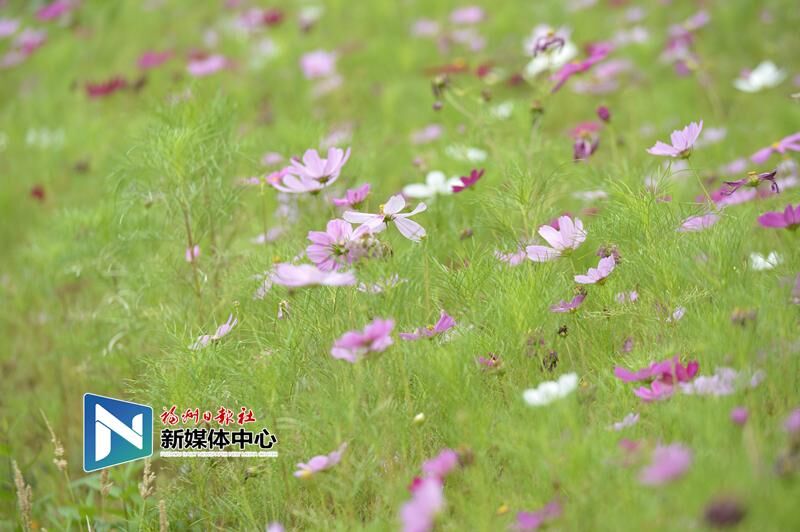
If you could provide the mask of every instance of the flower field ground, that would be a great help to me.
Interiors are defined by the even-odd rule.
[[[797,161],[800,150],[800,12],[795,1],[585,0],[524,2],[374,1],[298,1],[58,0],[54,2],[1,0],[0,5],[0,426],[0,528],[4,530],[487,530],[703,530],[728,527],[762,532],[800,530],[800,180]],[[85,418],[86,392],[152,406],[152,457],[113,465],[99,442],[144,458],[150,439],[148,418]],[[251,431],[247,445],[213,441],[215,432]],[[215,456],[166,456],[181,451],[221,451]],[[264,451],[271,456],[235,456],[234,451]]]

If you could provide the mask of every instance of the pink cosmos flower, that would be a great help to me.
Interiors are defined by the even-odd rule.
[[[625,382],[630,382],[654,380],[659,380],[670,384],[675,381],[680,382],[688,382],[695,376],[699,369],[699,363],[696,361],[691,361],[684,366],[677,355],[674,357],[653,363],[649,366],[633,372],[625,368],[619,366],[615,368],[614,373],[615,376]]]
[[[574,141],[573,148],[573,161],[587,160],[596,151],[599,146],[599,137],[598,132],[601,126],[595,122],[584,122],[579,124],[569,132]]]
[[[399,213],[405,208],[406,202],[402,195],[398,194],[390,198],[386,203],[380,207],[380,212],[375,214],[347,211],[343,214],[343,218],[349,222],[367,225],[374,232],[380,232],[384,230],[389,222],[393,222],[402,235],[412,241],[419,241],[426,236],[425,228],[408,218],[425,211],[427,207],[424,203],[420,203],[410,213]]]
[[[480,356],[476,358],[476,363],[481,366],[483,370],[494,370],[498,369],[502,366],[502,362],[499,356],[489,352],[489,357]]]
[[[551,91],[553,93],[557,92],[573,75],[587,71],[595,65],[605,59],[613,49],[613,44],[601,42],[593,44],[589,48],[589,54],[587,58],[582,61],[567,63],[554,74],[551,79],[556,82]]]
[[[617,303],[623,304],[627,301],[633,303],[637,301],[639,296],[637,291],[632,291],[628,293],[622,292],[615,294],[615,299]]]
[[[433,527],[436,515],[441,512],[444,507],[443,485],[440,480],[433,478],[422,478],[413,491],[411,500],[403,504],[400,511],[400,517],[403,527],[403,532],[429,532]]]
[[[579,294],[574,296],[572,300],[568,302],[563,300],[556,304],[550,307],[550,311],[556,313],[563,313],[572,312],[576,310],[582,304],[586,297],[586,294]]]
[[[589,268],[587,274],[573,276],[576,283],[583,284],[602,284],[605,280],[615,268],[616,264],[614,257],[611,255],[600,260],[597,268]]]
[[[334,198],[331,200],[334,205],[340,207],[355,207],[361,204],[369,194],[371,186],[368,183],[354,189],[348,189],[345,194],[345,197],[341,198]]]
[[[265,166],[274,166],[282,163],[284,159],[283,155],[279,153],[275,152],[267,152],[262,156],[261,160],[261,164]]]
[[[0,18],[0,38],[8,37],[14,34],[19,29],[20,23],[18,19],[14,19]]]
[[[86,92],[89,97],[94,99],[107,96],[113,94],[113,93],[126,87],[127,83],[122,77],[114,77],[104,82],[98,83],[86,83],[85,88]]]
[[[634,394],[645,402],[651,402],[663,400],[669,398],[674,392],[674,387],[670,384],[660,380],[656,380],[651,383],[649,387],[641,387],[634,390]]]
[[[315,285],[338,286],[355,285],[356,279],[352,272],[348,272],[342,273],[334,271],[328,272],[320,270],[316,266],[305,264],[295,265],[287,263],[280,263],[275,266],[270,278],[273,283],[293,288]]]
[[[455,24],[461,24],[465,25],[478,23],[484,20],[485,16],[484,10],[479,6],[467,6],[456,9],[450,13],[450,21]]]
[[[190,263],[194,262],[200,255],[201,250],[199,245],[195,245],[191,248],[186,248],[185,255],[185,260]]]
[[[520,247],[516,252],[506,253],[502,252],[496,249],[494,253],[495,258],[512,266],[516,266],[520,264],[528,257],[526,249],[524,247]]]
[[[322,271],[334,271],[354,262],[354,257],[351,251],[350,243],[369,233],[369,227],[364,225],[359,227],[354,231],[352,225],[344,220],[335,219],[328,222],[326,231],[310,231],[307,239],[313,243],[306,248],[307,257]]]
[[[196,342],[189,346],[189,349],[194,350],[198,350],[203,348],[210,344],[212,341],[216,341],[220,339],[231,332],[231,330],[238,324],[238,318],[234,319],[232,314],[230,314],[227,322],[219,326],[213,335],[203,335],[199,337]]]
[[[336,340],[331,350],[331,355],[335,358],[355,363],[363,358],[369,353],[373,352],[377,353],[382,352],[390,346],[393,342],[391,335],[394,325],[394,320],[375,319],[361,331],[349,331]]]
[[[29,28],[26,28],[15,38],[14,43],[17,48],[26,56],[31,54],[45,43],[47,36],[47,32],[44,30],[37,30]]]
[[[516,523],[514,530],[521,532],[525,532],[538,530],[542,525],[561,516],[563,511],[560,503],[556,501],[552,501],[538,511],[530,512],[518,512],[516,518]]]
[[[783,426],[785,431],[791,434],[800,434],[800,407],[790,412],[790,413],[785,420]]]
[[[639,422],[640,415],[637,413],[631,413],[626,416],[621,421],[613,423],[611,427],[614,431],[620,431],[624,429],[632,426]]]
[[[639,481],[645,485],[656,486],[666,484],[679,478],[685,474],[691,465],[692,461],[692,451],[686,446],[679,444],[673,444],[666,446],[658,446],[653,452],[650,464],[641,470],[639,477]]]
[[[36,12],[36,18],[41,21],[50,21],[59,18],[69,12],[74,7],[72,2],[68,0],[56,0],[42,7]]]
[[[303,479],[309,478],[315,474],[330,469],[339,463],[343,453],[347,447],[347,443],[343,443],[338,449],[326,455],[318,455],[313,457],[306,463],[299,463],[295,466],[299,469],[293,473],[295,477]]]
[[[539,228],[538,233],[549,243],[551,247],[535,245],[525,247],[529,259],[535,262],[545,262],[556,258],[565,253],[578,248],[586,239],[586,234],[581,220],[576,217],[574,221],[568,216],[562,216],[558,218],[558,230],[550,225],[544,225]]]
[[[469,176],[461,176],[460,178],[462,185],[453,185],[451,190],[455,193],[459,193],[475,185],[477,181],[481,179],[484,173],[484,169],[472,169]]]
[[[189,74],[195,77],[202,77],[210,75],[219,71],[227,67],[229,63],[227,59],[222,55],[218,54],[214,54],[204,58],[191,59],[187,65],[187,70]]]
[[[167,50],[162,52],[154,51],[145,51],[138,59],[137,64],[140,69],[144,70],[154,68],[159,66],[170,59],[173,55],[171,51]]]
[[[800,225],[800,204],[793,208],[790,203],[783,212],[768,212],[759,216],[758,223],[762,226],[768,228],[784,228],[794,230]]]
[[[737,425],[742,426],[748,421],[749,413],[746,407],[736,407],[731,410],[730,417],[731,421]]]
[[[459,465],[459,457],[455,450],[447,448],[441,451],[438,455],[424,462],[422,466],[422,470],[425,476],[431,478],[435,478],[442,480],[454,469]]]
[[[737,371],[731,368],[723,367],[717,367],[713,375],[707,376],[708,375],[698,376],[693,382],[680,382],[679,385],[682,393],[690,395],[726,396],[735,393],[740,375]]]
[[[696,216],[691,216],[682,222],[681,226],[676,230],[679,232],[696,232],[704,230],[714,225],[719,221],[720,217],[718,214],[712,213]]]
[[[763,164],[770,158],[773,153],[783,154],[789,151],[800,152],[800,132],[797,132],[778,141],[769,146],[762,149],[753,154],[749,159],[754,163],[759,164]]]
[[[317,192],[334,183],[338,178],[344,165],[350,157],[350,148],[343,150],[331,146],[327,153],[327,158],[322,159],[316,149],[309,149],[304,153],[302,161],[292,158],[290,166],[269,175],[266,180],[276,189],[283,192],[292,193]]]
[[[444,131],[443,127],[439,124],[429,124],[429,125],[419,130],[417,130],[411,133],[411,143],[417,145],[430,143],[441,137]]]
[[[307,53],[302,56],[300,60],[300,66],[306,79],[316,79],[330,77],[336,73],[336,68],[337,54],[334,52],[329,52],[322,50],[316,50]]]
[[[646,151],[652,155],[682,158],[686,158],[690,156],[694,144],[697,140],[703,128],[703,120],[698,123],[693,122],[682,129],[673,131],[671,135],[671,145],[668,145],[658,140],[655,145]]]
[[[442,309],[439,319],[435,325],[427,327],[420,327],[415,332],[409,333],[400,333],[400,337],[404,340],[411,341],[423,338],[431,338],[437,336],[454,327],[456,324],[455,320]]]

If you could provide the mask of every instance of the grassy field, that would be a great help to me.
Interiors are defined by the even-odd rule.
[[[45,2],[0,1],[0,390],[0,529],[95,530],[497,530],[699,530],[726,525],[761,532],[800,529],[800,280],[799,218],[787,228],[765,227],[763,214],[799,204],[797,141],[777,142],[800,131],[799,11],[795,1],[481,1],[483,10],[441,0],[288,2],[144,0]],[[246,407],[277,439],[278,458],[159,458],[160,415],[171,406],[209,410]],[[480,180],[459,193],[406,189],[406,213],[423,201],[428,208],[409,219],[424,227],[425,238],[403,237],[404,220],[369,226],[339,257],[340,286],[284,286],[295,264],[310,264],[308,234],[352,212],[391,214],[389,199],[437,170],[449,178],[485,170]],[[89,392],[153,406],[156,438],[152,461],[136,461],[92,473],[83,472],[82,397]],[[325,158],[330,146],[351,150],[339,173],[304,179],[311,192],[280,193],[293,178],[280,170],[312,148]],[[331,354],[344,335],[381,319],[394,323],[355,364]],[[647,153],[656,142],[701,119],[704,128],[693,148],[670,158]],[[540,263],[525,247],[549,245],[542,237],[577,220],[583,225],[562,256]],[[734,82],[767,59],[783,70],[750,92]],[[652,402],[615,367],[637,371],[678,355],[680,362],[638,376],[660,396]],[[580,284],[575,279],[610,255],[616,267],[601,283]],[[331,201],[368,182],[370,194],[356,207],[337,207]],[[553,312],[550,307],[582,293],[586,297],[573,312]],[[779,191],[747,174],[774,171]],[[297,464],[340,449],[342,454],[298,468]],[[456,324],[433,329],[444,311]],[[581,70],[553,90],[572,64]],[[748,180],[736,193],[724,181]],[[420,329],[423,337],[413,341],[399,336]],[[554,68],[536,74],[532,60]]]

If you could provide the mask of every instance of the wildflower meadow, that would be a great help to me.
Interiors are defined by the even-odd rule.
[[[792,0],[542,0],[536,1],[342,0],[0,0],[0,524],[1,530],[522,531],[750,530],[762,532],[800,530],[800,6]]]

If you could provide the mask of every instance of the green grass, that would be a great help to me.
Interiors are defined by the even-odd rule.
[[[799,201],[797,189],[723,210],[720,222],[702,233],[676,233],[683,218],[701,212],[696,177],[663,178],[657,195],[643,188],[644,177],[659,173],[661,162],[644,150],[691,120],[729,129],[724,142],[696,150],[689,162],[694,172],[722,183],[716,169],[798,130],[800,114],[791,80],[759,94],[740,94],[730,84],[740,71],[768,58],[796,75],[799,13],[792,1],[708,2],[712,22],[698,32],[696,48],[713,85],[710,90],[657,61],[669,26],[695,13],[693,1],[646,5],[650,41],[613,52],[634,62],[640,75],[608,95],[548,94],[550,83],[488,86],[469,74],[454,75],[445,109],[435,112],[426,68],[463,58],[473,67],[488,60],[510,73],[526,65],[520,42],[538,22],[570,25],[576,43],[609,38],[622,24],[624,10],[602,5],[572,14],[559,2],[484,2],[490,18],[477,29],[489,40],[484,52],[438,54],[434,42],[410,37],[408,28],[421,15],[446,22],[451,2],[327,2],[320,22],[307,35],[297,30],[298,3],[286,3],[284,24],[261,32],[277,44],[278,54],[256,69],[247,66],[256,39],[233,35],[225,29],[234,15],[215,3],[171,2],[148,12],[140,2],[85,0],[67,24],[35,22],[35,3],[11,2],[0,14],[48,30],[48,42],[24,64],[1,72],[0,86],[0,228],[0,516],[0,529],[20,527],[12,459],[32,488],[34,525],[49,529],[158,529],[161,499],[173,530],[258,529],[278,520],[291,530],[385,530],[399,527],[398,512],[422,463],[445,447],[470,449],[475,461],[448,477],[436,530],[503,530],[513,523],[515,511],[537,509],[556,497],[565,507],[553,530],[702,530],[704,505],[718,495],[734,495],[748,510],[742,530],[781,531],[800,527],[798,473],[779,476],[773,466],[790,444],[781,422],[799,404],[798,307],[788,301],[800,260],[797,233],[759,228],[757,215]],[[298,216],[276,243],[254,246],[250,238],[279,223],[275,190],[238,186],[238,179],[264,173],[259,159],[267,151],[298,155],[344,123],[352,124],[352,155],[334,189],[372,183],[364,211],[373,212],[404,185],[425,180],[414,158],[449,175],[466,175],[473,165],[445,156],[445,146],[456,143],[487,149],[486,175],[472,191],[434,199],[417,219],[429,233],[421,245],[407,241],[392,228],[381,235],[392,254],[356,265],[357,280],[372,284],[396,273],[408,281],[377,295],[352,288],[271,289],[263,299],[253,299],[261,273],[304,252],[308,230],[321,230],[337,212],[321,195],[296,198]],[[158,489],[145,500],[139,495],[142,461],[111,468],[112,490],[101,498],[99,473],[82,473],[81,400],[86,391],[163,407],[249,407],[278,438],[278,459],[153,459]],[[699,361],[702,375],[720,366],[767,374],[761,386],[723,397],[677,395],[662,403],[644,404],[612,373],[615,365],[637,368],[678,353]],[[397,333],[435,322],[443,308],[459,323],[448,341],[396,342],[381,355],[352,365],[328,355],[335,339],[377,317],[395,319]],[[554,262],[507,267],[492,257],[495,249],[508,251],[564,210],[584,219],[589,238],[572,256]],[[621,437],[656,443],[682,442],[695,452],[688,475],[665,487],[648,488],[637,483],[639,465],[622,466]],[[596,249],[613,243],[623,258],[605,286],[590,286],[587,300],[576,314],[552,314],[547,307],[573,294],[573,275],[597,264]],[[175,49],[177,58],[148,73],[145,87],[90,101],[83,89],[84,82],[137,76],[136,59],[145,49]],[[339,48],[343,87],[315,101],[297,63],[303,52]],[[592,120],[599,104],[611,107],[613,129],[603,130],[600,149],[587,163],[574,165],[568,131],[579,121]],[[236,69],[195,80],[185,72],[185,52],[200,47],[208,28],[219,31],[218,51],[238,62]],[[578,392],[543,408],[528,407],[521,392],[569,371],[580,375]],[[303,481],[292,476],[296,463],[336,449],[344,441],[350,445],[337,468]],[[212,333],[233,312],[240,322],[230,335],[199,352],[187,348],[201,334]],[[412,146],[408,134],[432,122],[442,123],[446,135],[430,145]],[[53,448],[42,412],[66,449],[67,477],[53,465]],[[41,147],[25,142],[32,130],[63,131],[63,145]],[[784,258],[772,271],[753,271],[748,256],[774,250]],[[187,221],[202,250],[196,273],[184,259]],[[474,359],[492,351],[503,360],[503,372],[481,372]],[[618,434],[607,427],[631,412],[641,413],[640,423]],[[509,99],[516,106],[509,120],[493,119],[490,106]],[[751,410],[744,429],[731,424],[728,413],[737,404]],[[730,321],[735,308],[757,310],[757,319],[742,326]],[[603,189],[609,198],[587,204],[572,194]],[[540,99],[545,111],[532,132],[529,105]],[[552,349],[559,357],[553,373],[543,370],[541,357]],[[618,305],[615,293],[637,289],[636,304]],[[664,309],[687,308],[683,320],[667,323]],[[38,203],[28,192],[36,183],[45,186],[46,200]],[[774,15],[772,23],[759,21],[762,8]],[[633,352],[621,353],[627,337],[634,338]],[[288,304],[288,319],[277,319],[279,306]]]

